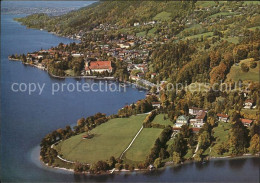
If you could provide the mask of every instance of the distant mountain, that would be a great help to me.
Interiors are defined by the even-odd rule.
[[[160,2],[156,1],[104,1],[100,2],[96,2],[91,5],[58,17],[50,17],[44,14],[37,14],[29,16],[25,18],[17,19],[25,25],[32,28],[45,29],[49,31],[56,32],[66,35],[72,34],[77,32],[81,30],[91,30],[100,24],[106,23],[111,24],[116,24],[119,26],[128,26],[132,25],[136,22],[144,22],[154,20],[167,20],[169,21],[179,17],[186,17],[191,12],[194,7],[194,2],[176,2],[172,1],[170,2],[164,1]]]

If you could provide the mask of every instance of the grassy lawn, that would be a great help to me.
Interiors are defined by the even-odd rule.
[[[189,39],[202,38],[200,37],[206,38],[204,37],[209,37],[213,36],[213,32],[208,32],[200,34],[184,37],[186,38],[184,39]]]
[[[229,141],[228,140],[229,129],[231,128],[231,124],[229,123],[219,122],[217,127],[213,128],[213,135],[216,140],[216,143],[219,144]],[[209,148],[205,150],[203,154],[206,155],[211,154],[209,155],[214,156],[216,157],[221,156],[217,154],[214,149],[215,145],[214,145],[211,150],[212,150],[210,154],[209,152]],[[226,155],[228,154],[223,154]]]
[[[144,161],[149,154],[151,149],[153,146],[155,142],[155,141],[159,136],[163,129],[153,128],[144,128],[143,130],[136,139],[135,141],[125,155],[126,161],[129,160],[132,162],[137,162]]]
[[[150,29],[148,32],[147,36],[154,37],[155,35],[156,30],[157,32],[157,28],[153,27],[155,28]]]
[[[188,149],[188,151],[184,157],[183,158],[187,160],[188,159],[192,158],[193,154],[194,154],[192,149]]]
[[[172,14],[164,11],[162,12],[157,14],[153,19],[153,20],[166,21],[170,20],[172,18],[170,17],[171,15]]]
[[[91,139],[81,139],[84,133],[70,138],[58,144],[56,148],[60,155],[67,160],[76,161],[87,163],[93,163],[99,160],[108,160],[112,155],[117,159],[130,143],[133,138],[141,127],[144,119],[145,119],[146,115],[138,115],[136,116],[132,116],[129,118],[119,118],[113,119],[95,128],[91,132],[95,136]]]
[[[138,37],[144,37],[146,35],[146,31],[142,31],[144,32],[140,32],[135,35]]]
[[[259,1],[244,1],[244,4],[250,4],[259,5],[260,3]]]
[[[219,122],[218,126],[213,129],[213,133],[214,131],[213,135],[216,139],[216,141],[222,143],[222,142],[226,142],[228,139],[228,133],[231,126],[231,124],[229,123]]]
[[[232,43],[237,44],[239,41],[238,37],[229,37],[227,38],[222,38],[225,40]]]
[[[164,114],[160,114],[158,115],[154,118],[154,119],[152,123],[157,124],[165,125],[166,126],[171,125],[172,127],[173,123],[172,121],[169,121],[171,120],[167,118],[167,114],[165,114],[165,117],[168,119],[164,120]]]
[[[66,72],[65,73],[70,76],[74,76],[75,74],[73,70],[69,69],[64,71]]]
[[[259,114],[260,114],[258,109],[242,109],[241,112],[241,116],[242,114],[245,118],[258,120],[259,118]]]
[[[260,26],[256,26],[256,27],[247,28],[252,31],[253,31],[257,29],[257,28],[260,29]]]
[[[215,18],[219,16],[223,16],[234,15],[234,13],[232,12],[221,12],[214,14],[208,17],[213,18]]]
[[[196,6],[199,7],[209,7],[214,6],[217,4],[213,1],[198,1],[197,3],[196,1]]]
[[[257,67],[253,69],[250,68],[248,72],[243,72],[241,69],[241,64],[244,63],[248,65],[249,67],[251,59],[244,59],[246,60],[241,60],[239,64],[237,65],[235,65],[235,64],[231,67],[230,72],[227,76],[227,81],[233,80],[234,81],[238,81],[240,78],[243,81],[248,80],[255,81],[259,81],[259,73],[260,65],[258,60],[257,63]]]

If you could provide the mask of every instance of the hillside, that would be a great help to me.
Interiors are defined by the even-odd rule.
[[[50,17],[45,14],[36,14],[29,16],[25,18],[16,19],[31,28],[45,29],[49,31],[56,32],[65,35],[78,32],[78,31],[82,30],[86,31],[91,30],[101,24],[114,24],[120,27],[123,26],[133,25],[135,21],[136,22],[143,22],[152,20],[154,18],[157,20],[163,19],[165,15],[158,16],[157,14],[164,11],[171,12],[168,16],[169,16],[169,20],[173,19],[177,17],[185,17],[189,11],[192,7],[192,3],[188,2],[183,2],[182,5],[183,8],[179,9],[179,2],[169,2],[139,1],[106,1],[95,3],[90,6],[81,9],[77,11],[74,11],[65,15],[54,17]]]

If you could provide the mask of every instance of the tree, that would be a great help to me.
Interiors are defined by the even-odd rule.
[[[250,143],[250,147],[249,148],[250,153],[255,154],[260,151],[260,146],[259,142],[260,142],[259,134],[255,134],[251,139]]]
[[[165,159],[167,156],[167,150],[166,152],[165,148],[161,148],[160,151],[159,156],[161,159]]]
[[[187,125],[182,125],[180,131],[180,132],[184,138],[190,138],[188,137],[192,136],[192,129],[188,127],[190,126]]]
[[[201,149],[199,149],[195,155],[194,160],[199,162],[202,161],[202,156],[203,150]]]
[[[241,70],[244,72],[248,72],[249,71],[249,67],[244,63],[242,63],[241,66]]]
[[[238,120],[232,123],[229,135],[229,140],[228,140],[230,148],[229,150],[232,155],[236,155],[243,154],[245,151],[245,149],[248,145],[248,129],[244,126],[240,120]]]
[[[170,148],[170,154],[174,154],[172,153],[175,152],[179,153],[180,157],[183,157],[185,154],[187,150],[187,143],[183,136],[180,134],[178,134],[174,139],[173,143]]]
[[[181,157],[179,153],[175,152],[173,152],[173,160],[174,164],[179,164],[181,161]]]
[[[251,69],[256,68],[257,64],[255,61],[251,61],[250,64],[250,68],[253,68]]]
[[[163,165],[162,164],[161,158],[157,158],[154,162],[154,163],[155,168],[159,168]]]
[[[200,146],[202,149],[206,149],[210,144],[210,137],[211,139],[209,132],[208,131],[204,131],[199,137],[198,141],[199,141]]]
[[[114,168],[116,163],[116,160],[114,156],[111,156],[109,160],[109,166],[112,168]]]
[[[250,129],[250,133],[251,139],[255,134],[259,134],[260,132],[260,123],[258,122],[254,122],[256,123],[253,123],[252,127]]]

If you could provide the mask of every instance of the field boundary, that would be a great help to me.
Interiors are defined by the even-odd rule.
[[[120,156],[120,159],[122,159],[122,158],[125,153],[132,145],[135,140],[141,132],[143,129],[143,125],[132,140],[128,147],[124,150]]]

